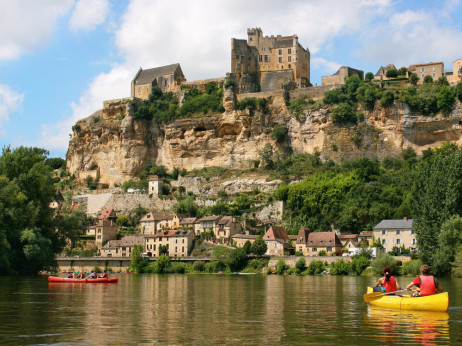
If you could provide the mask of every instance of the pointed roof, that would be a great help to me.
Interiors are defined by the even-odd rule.
[[[167,65],[165,66],[148,69],[145,70],[141,69],[137,75],[134,80],[135,84],[147,84],[151,83],[157,78],[164,75],[170,75],[175,73],[176,69],[180,66],[178,62],[175,64]]]
[[[102,211],[99,217],[100,220],[105,220],[109,218],[110,217],[116,217],[114,209],[110,208]]]
[[[296,243],[299,244],[306,244],[308,239],[308,237],[311,231],[311,229],[307,227],[301,227],[299,231],[297,236],[297,240]]]
[[[289,240],[289,238],[286,231],[284,227],[276,226],[271,226],[267,231],[263,237],[263,240],[274,240],[278,241],[285,242]]]

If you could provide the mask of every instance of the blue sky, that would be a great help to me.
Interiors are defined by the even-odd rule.
[[[130,96],[130,82],[139,67],[148,68],[180,62],[187,80],[223,77],[230,69],[230,38],[246,38],[247,27],[260,27],[265,35],[298,35],[300,43],[311,50],[311,79],[313,84],[320,84],[321,76],[334,73],[342,64],[375,73],[381,65],[393,63],[398,67],[433,61],[444,61],[446,69],[450,69],[451,63],[462,55],[462,0],[431,1],[369,0],[287,0],[283,2],[275,0],[221,0],[162,0],[0,0],[0,145],[16,147],[21,145],[42,147],[50,151],[50,156],[65,157],[72,125],[79,119],[86,117],[101,108],[104,100]]]

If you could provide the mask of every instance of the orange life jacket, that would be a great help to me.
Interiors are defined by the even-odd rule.
[[[436,294],[437,283],[434,277],[430,275],[426,276],[425,275],[421,275],[420,277],[419,275],[420,287],[420,296],[425,296],[432,295]]]

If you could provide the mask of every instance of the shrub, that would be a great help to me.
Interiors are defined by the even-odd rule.
[[[450,87],[443,85],[437,95],[437,103],[438,109],[444,113],[444,114],[448,114],[452,111],[455,100],[455,96]]]
[[[418,260],[412,260],[404,263],[403,267],[402,268],[402,273],[405,275],[413,276],[420,275],[420,268],[423,263],[421,262],[423,261],[416,259]]]
[[[386,71],[386,77],[389,78],[394,78],[398,77],[398,71],[396,69],[392,68]]]
[[[462,82],[459,82],[457,85],[455,91],[456,89],[456,95],[460,102],[461,101],[462,103]]]
[[[192,268],[197,271],[201,272],[204,271],[205,267],[205,262],[203,261],[195,261],[193,264]]]
[[[396,261],[394,257],[387,253],[380,253],[372,263],[372,267],[375,274],[379,276],[383,274],[383,268],[387,265],[389,265],[392,269],[392,275],[397,273],[397,268]]]
[[[211,261],[205,264],[205,266],[204,271],[210,273],[224,272],[226,269],[226,265],[223,261],[219,260],[214,260],[216,261]]]
[[[333,275],[348,275],[351,271],[351,264],[350,264],[346,262],[342,259],[340,259],[332,264],[332,268],[330,272]]]
[[[285,126],[280,124],[276,124],[272,132],[271,138],[272,137],[278,143],[283,143],[286,139],[288,134],[288,130]]]
[[[326,104],[339,104],[347,101],[347,97],[340,88],[332,90],[326,91],[323,101]]]
[[[367,72],[365,76],[365,79],[366,81],[370,81],[374,79],[374,74],[371,72]]]
[[[286,271],[288,268],[288,266],[286,264],[284,259],[279,259],[276,266],[276,274],[281,275],[283,275]]]
[[[409,79],[410,83],[414,86],[418,84],[419,79],[418,75],[414,73],[411,73],[409,77]]]
[[[351,266],[352,272],[356,273],[356,275],[361,275],[364,270],[368,267],[370,263],[368,259],[365,257],[360,256],[352,259]]]
[[[394,95],[392,91],[385,91],[382,95],[380,102],[383,107],[388,107],[392,105],[394,101]]]
[[[318,254],[318,256],[327,256],[327,252],[325,250],[321,250]]]
[[[335,124],[356,123],[357,119],[356,114],[351,106],[347,103],[342,103],[332,109],[332,115],[331,115],[333,123]]]
[[[165,273],[170,265],[170,259],[169,257],[165,255],[161,255],[156,262],[155,262],[147,267],[145,271],[153,273]]]
[[[225,89],[230,88],[228,87],[232,87],[234,90],[236,86],[236,81],[231,79],[227,79],[224,85]]]
[[[306,268],[306,261],[304,257],[302,257],[296,262],[295,267],[295,268],[299,270],[300,272],[305,270]]]
[[[423,80],[424,83],[427,84],[433,84],[433,80],[432,76],[428,75],[426,75]]]
[[[265,258],[259,258],[257,259],[253,259],[249,261],[247,267],[250,271],[254,271],[261,272],[262,269],[267,266],[269,260]]]
[[[315,261],[311,261],[307,269],[307,273],[310,275],[315,275],[320,274],[325,271],[325,266],[323,262],[319,260],[313,260]]]

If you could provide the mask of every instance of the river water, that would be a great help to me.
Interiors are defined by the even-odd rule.
[[[367,286],[374,282],[375,278],[323,276],[207,275],[118,275],[119,284],[86,284],[48,283],[47,277],[0,277],[0,345],[54,344],[95,345],[161,344],[176,345],[182,344],[205,345],[261,345],[332,344],[354,345],[378,343],[391,344],[462,344],[462,279],[439,279],[444,290],[450,293],[450,307],[448,313],[423,313],[404,311],[372,309],[361,300]],[[400,285],[405,285],[413,279],[400,277]]]

